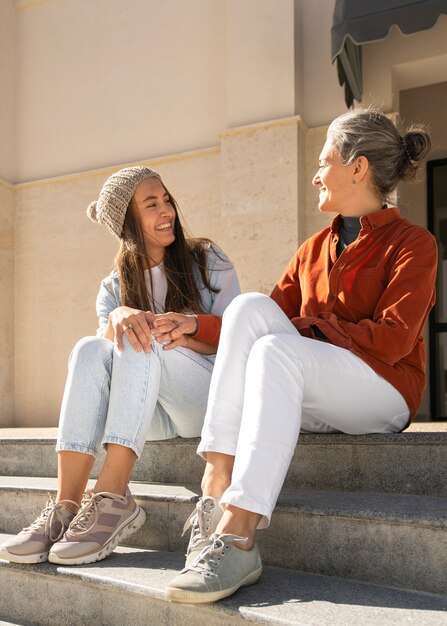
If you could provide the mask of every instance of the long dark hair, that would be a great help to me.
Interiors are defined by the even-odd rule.
[[[210,239],[186,237],[180,218],[180,212],[176,201],[163,184],[175,212],[174,232],[175,238],[174,242],[165,248],[164,269],[168,284],[165,305],[166,311],[203,313],[203,303],[194,272],[194,265],[198,269],[204,286],[216,294],[219,290],[210,285],[207,269],[207,255],[213,243]],[[121,304],[141,310],[154,310],[154,303],[149,296],[144,273],[149,266],[145,248],[144,237],[136,207],[132,198],[126,213],[119,249],[115,259],[115,266],[119,273]],[[149,274],[152,287],[152,278]]]

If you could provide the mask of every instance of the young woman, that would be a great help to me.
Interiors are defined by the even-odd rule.
[[[188,602],[211,602],[230,595],[241,586],[258,581],[262,567],[254,537],[256,528],[267,527],[291,460],[301,428],[313,432],[342,432],[351,434],[390,433],[402,431],[418,410],[425,384],[425,350],[422,329],[433,302],[438,247],[432,234],[400,217],[398,208],[386,205],[388,195],[401,180],[415,176],[418,165],[430,149],[430,140],[425,131],[413,128],[401,136],[392,122],[378,111],[357,109],[340,116],[330,125],[313,183],[319,190],[319,211],[338,213],[332,224],[303,243],[269,297],[258,294],[245,294],[236,298],[225,313],[199,452],[207,462],[202,484],[203,496],[189,520],[192,530],[185,569],[172,581],[167,590],[168,600]]]
[[[87,337],[77,343],[70,357],[69,370],[61,411],[57,444],[58,458],[58,490],[55,503],[51,498],[36,520],[0,548],[0,558],[21,563],[51,562],[69,565],[95,562],[106,557],[116,545],[144,523],[146,514],[135,502],[127,486],[134,463],[141,454],[146,440],[199,436],[205,412],[210,380],[223,311],[240,291],[235,269],[222,252],[211,241],[185,238],[176,203],[156,172],[146,167],[130,167],[113,174],[105,183],[97,200],[86,211],[91,219],[105,225],[121,241],[114,270],[101,284],[97,300],[99,327],[96,337]],[[82,497],[101,442],[107,450],[103,467],[93,490]],[[156,317],[163,311],[171,311],[170,319]]]

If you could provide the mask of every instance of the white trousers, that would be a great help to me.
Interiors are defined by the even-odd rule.
[[[260,529],[268,525],[297,443],[300,429],[313,432],[342,432],[350,434],[385,433],[399,432],[405,425],[409,416],[408,406],[399,392],[356,355],[347,350],[318,340],[302,337],[278,305],[270,298],[261,294],[249,293],[235,297],[224,314],[221,336],[211,383],[207,409],[198,452],[205,460],[207,451],[219,452],[235,457],[231,483],[220,502],[262,514]]]

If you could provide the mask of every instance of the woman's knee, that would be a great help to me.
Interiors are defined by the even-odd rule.
[[[278,333],[280,334],[268,334],[258,339],[254,344],[250,352],[249,361],[257,367],[261,367],[270,371],[273,376],[275,372],[286,369],[301,370],[305,369],[306,365],[306,353],[301,351],[302,344],[299,340],[302,338],[298,335],[299,339],[294,336],[291,342],[290,335]]]
[[[87,336],[78,341],[73,348],[69,358],[69,365],[73,366],[76,363],[90,363],[99,361],[104,362],[111,357],[113,350],[113,342],[105,338],[93,336]]]
[[[281,359],[283,352],[284,337],[274,334],[267,334],[256,341],[253,346],[250,353],[250,358],[254,359],[258,362],[265,360],[274,360],[279,357]]]
[[[248,293],[240,294],[234,298],[225,311],[224,316],[224,320],[230,318],[236,318],[240,319],[247,318],[252,319],[255,314],[259,315],[269,311],[273,307],[277,305],[270,297],[260,293],[254,292],[250,292]]]

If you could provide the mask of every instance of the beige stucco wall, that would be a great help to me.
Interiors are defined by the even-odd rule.
[[[294,0],[242,0],[227,0],[227,127],[234,127],[275,118],[281,118],[294,115],[295,110],[294,61]]]
[[[0,425],[12,425],[14,420],[14,335],[16,326],[14,312],[14,235],[13,231],[14,223],[14,194],[13,187],[0,179],[0,308],[0,401]]]
[[[166,2],[147,0],[48,0],[36,3],[18,2],[16,16],[17,162],[14,180],[20,182],[191,150],[217,144],[217,134],[226,127],[226,3],[221,0],[170,0]]]
[[[334,0],[171,0],[165,3],[146,0],[2,0],[0,18],[7,36],[0,39],[9,49],[15,31],[16,80],[17,104],[17,156],[14,176],[3,176],[6,180],[24,181],[218,145],[218,134],[230,127],[299,114],[309,128],[325,125],[346,108],[330,53],[330,32]],[[441,16],[434,29],[405,37],[395,28],[385,40],[363,46],[364,104],[375,102],[388,111],[397,110],[400,89],[447,80],[447,16]],[[11,105],[2,98],[2,107]]]
[[[0,126],[0,179],[12,182],[14,173],[15,120],[15,13],[10,0],[3,0],[0,4]]]
[[[295,42],[298,48],[297,56],[301,65],[301,81],[300,85],[301,101],[301,108],[297,110],[309,128],[313,128],[327,125],[338,115],[345,112],[344,93],[338,82],[337,72],[331,61],[331,41],[330,34],[334,4],[334,0],[299,0],[301,5],[300,22],[300,28],[296,30],[300,35],[300,39]]]
[[[8,0],[0,3],[0,169],[0,333],[0,342],[2,347],[0,351],[0,424],[11,425],[14,419],[14,354],[14,248],[13,231],[14,213],[14,189],[7,181],[12,180],[14,165],[14,125],[15,85],[14,80],[15,58],[15,43],[14,39],[15,13],[12,4]]]
[[[324,125],[344,110],[343,93],[331,62],[329,34],[334,0],[171,0],[167,2],[148,0],[22,0],[2,0],[6,7],[15,6],[15,25],[16,159],[14,171],[7,179],[18,183],[81,171],[219,145],[218,133],[232,127],[299,114],[309,128]]]
[[[304,140],[300,135],[300,130],[303,126],[299,118],[287,118],[276,123],[247,126],[221,134],[222,148],[221,164],[222,180],[221,212],[223,221],[231,231],[231,247],[240,270],[244,290],[254,290],[268,293],[277,279],[280,270],[290,258],[298,243],[298,192],[299,178],[298,148]]]
[[[17,154],[14,176],[5,177],[12,182],[23,182],[211,146],[219,146],[219,133],[233,127],[299,114],[308,127],[324,125],[344,110],[343,93],[330,59],[330,29],[334,0],[196,0],[163,2],[145,0],[3,0],[4,7],[14,7],[16,68],[17,116],[15,139]]]

